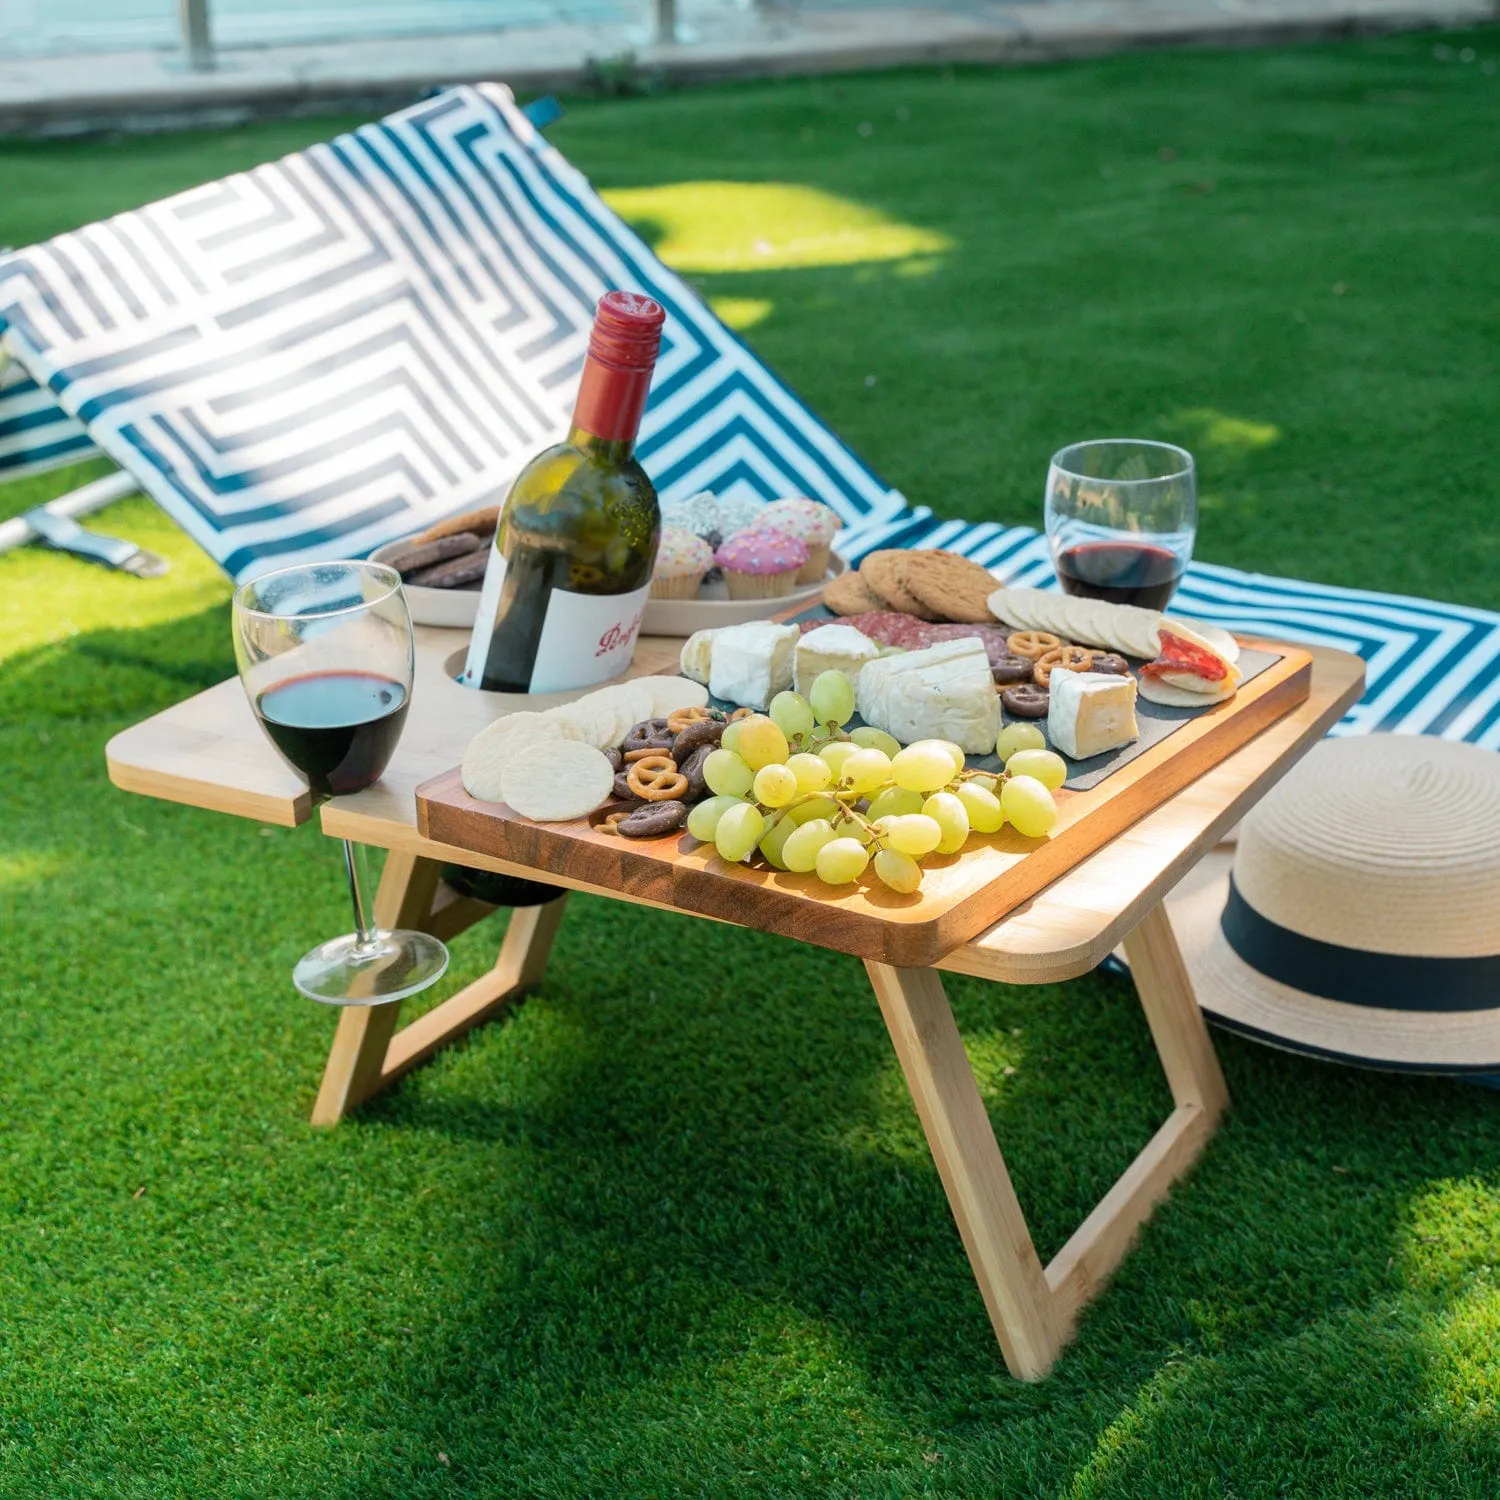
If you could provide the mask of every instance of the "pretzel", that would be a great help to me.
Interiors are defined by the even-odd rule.
[[[1060,668],[1071,671],[1084,672],[1088,671],[1097,653],[1090,649],[1072,645],[1063,645],[1048,651],[1034,661],[1033,678],[1037,686],[1048,687],[1052,670]]]
[[[623,759],[626,768],[644,759],[668,754],[673,742],[669,740],[666,745],[650,745],[624,752]]]
[[[712,711],[703,707],[684,707],[673,711],[667,718],[667,727],[674,735],[679,734],[692,723],[713,717]]]
[[[619,823],[629,816],[633,809],[622,809],[607,814],[597,826],[599,832],[611,835],[618,835],[619,831],[618,827]]]
[[[728,718],[728,722],[733,723],[753,715],[758,711],[754,708],[749,706],[741,706],[729,714]]]
[[[1022,630],[1009,635],[1006,642],[1007,649],[1011,654],[1035,661],[1048,652],[1060,648],[1063,643],[1059,637],[1049,632],[1036,630]]]
[[[631,764],[626,773],[628,785],[635,794],[646,801],[661,801],[677,799],[688,790],[688,778],[679,772],[676,763],[668,754],[651,754]]]

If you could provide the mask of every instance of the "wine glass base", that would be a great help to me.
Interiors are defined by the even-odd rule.
[[[450,958],[446,946],[432,935],[414,930],[382,930],[371,932],[363,942],[353,933],[322,944],[305,954],[293,970],[293,983],[302,994],[321,1003],[333,1005],[374,1005],[395,1002],[424,990],[443,976]]]

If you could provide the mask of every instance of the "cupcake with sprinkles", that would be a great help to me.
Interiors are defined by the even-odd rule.
[[[842,524],[840,518],[830,507],[807,498],[787,498],[772,502],[761,510],[758,525],[793,535],[801,539],[808,549],[808,558],[796,578],[799,584],[822,582],[829,567],[831,545]]]
[[[677,527],[667,526],[662,529],[649,597],[665,599],[689,599],[698,594],[705,575],[714,563],[714,554],[707,542],[691,532]]]
[[[722,571],[731,599],[747,599],[784,597],[792,592],[801,569],[806,565],[809,550],[801,539],[791,534],[762,527],[731,536],[718,550],[715,560]]]

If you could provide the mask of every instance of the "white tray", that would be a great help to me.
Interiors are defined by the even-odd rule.
[[[706,586],[699,596],[689,600],[653,599],[647,601],[641,633],[649,635],[687,636],[697,630],[768,618],[789,608],[815,600],[828,579],[798,587],[790,595],[764,599],[730,600],[723,582]],[[404,588],[414,624],[472,630],[479,600],[479,589],[440,589],[409,585]],[[382,562],[405,543],[392,542],[372,552],[371,561]],[[843,559],[833,554],[827,579],[838,576],[848,567]]]

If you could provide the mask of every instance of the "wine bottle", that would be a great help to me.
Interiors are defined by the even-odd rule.
[[[660,533],[660,513],[655,489],[633,453],[658,350],[664,314],[657,302],[636,293],[612,290],[599,299],[568,438],[532,458],[516,477],[504,501],[484,582],[462,681],[485,690],[542,693],[589,687],[619,675],[631,662],[650,585]]]

